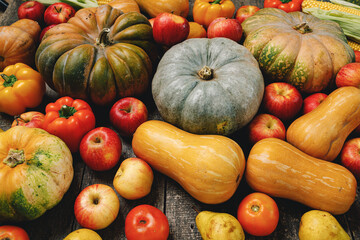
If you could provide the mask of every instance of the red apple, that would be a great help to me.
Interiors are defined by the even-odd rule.
[[[47,26],[48,25],[66,23],[70,18],[74,16],[76,11],[75,10],[71,5],[62,2],[58,2],[49,6],[45,11],[44,16],[44,20]]]
[[[144,103],[138,99],[133,97],[127,97],[119,100],[114,104],[110,110],[109,117],[112,124],[119,132],[123,136],[132,136],[135,131],[139,125],[148,120],[148,112],[146,107]]]
[[[302,107],[303,101],[302,97],[299,91],[295,87],[288,83],[282,82],[275,82],[266,86],[265,89],[262,104],[266,112],[271,114],[279,118],[283,121],[291,120],[298,114]]]
[[[243,32],[241,24],[238,20],[221,17],[217,18],[215,18],[210,24],[207,30],[207,38],[223,37],[231,39],[237,42],[239,42],[241,39]]]
[[[356,50],[354,50],[355,56],[355,62],[356,62],[360,63],[360,51]]]
[[[323,93],[314,93],[305,98],[303,102],[303,114],[305,114],[315,109],[327,96],[327,94]]]
[[[173,14],[167,12],[163,12],[155,17],[153,25],[153,36],[155,41],[160,44],[170,47],[185,40],[189,34],[190,28],[189,23],[184,17]]]
[[[235,15],[235,19],[236,19],[241,23],[246,19],[251,16],[255,14],[260,8],[256,6],[248,5],[243,5],[245,6],[241,6],[236,12]]]
[[[122,150],[122,144],[121,140],[118,135],[115,131],[109,128],[105,127],[98,127],[88,132],[82,139],[80,143],[79,152],[84,162],[92,169],[98,171],[103,171],[108,170],[114,167],[118,163],[121,156]]]
[[[41,41],[46,32],[50,29],[57,25],[58,24],[53,24],[48,26],[44,28],[43,28],[40,34],[40,39],[39,37],[40,41]]]
[[[118,197],[114,190],[110,186],[102,184],[94,184],[85,188],[80,192],[75,201],[74,208],[75,217],[78,222],[82,227],[94,230],[98,230],[103,229],[109,226],[116,218],[118,214],[120,206],[120,202]]]
[[[128,158],[123,161],[115,175],[113,182],[113,185],[116,191],[123,197],[127,199],[133,200],[138,199],[144,197],[150,193],[153,181],[153,172],[151,168],[144,160],[137,158]]]
[[[343,66],[338,72],[335,79],[337,88],[338,87],[349,86],[354,86],[360,88],[360,63],[354,62],[353,63],[349,63]]]
[[[45,6],[41,3],[36,1],[26,1],[19,6],[17,12],[19,20],[20,19],[24,19],[24,18],[33,20],[39,22],[40,24],[43,20],[45,10]]]
[[[285,141],[286,131],[285,127],[282,121],[278,118],[270,114],[259,114],[250,122],[249,127],[249,137],[252,144],[254,144],[259,141],[265,138],[277,138]]]
[[[45,115],[43,113],[35,111],[30,111],[21,114],[21,115],[17,116],[16,115],[11,127],[18,126],[24,126],[32,128],[42,128],[42,127],[44,120]]]
[[[360,138],[352,138],[354,139],[347,140],[343,146],[340,156],[342,165],[352,172],[357,179],[360,179]]]

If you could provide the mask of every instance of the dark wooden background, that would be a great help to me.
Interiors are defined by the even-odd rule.
[[[202,239],[195,223],[195,218],[197,214],[194,209],[229,213],[236,217],[237,208],[241,200],[252,191],[248,186],[243,178],[237,191],[232,198],[223,204],[211,205],[204,204],[194,199],[187,193],[174,181],[156,171],[151,193],[147,196],[135,201],[127,200],[119,196],[120,202],[120,211],[118,217],[110,226],[105,229],[97,231],[104,240],[126,239],[124,232],[124,224],[127,213],[134,207],[141,204],[150,204],[162,210],[168,218],[170,226],[170,232],[169,239],[183,240],[190,239]],[[73,154],[75,174],[70,188],[59,204],[34,221],[15,223],[24,228],[33,240],[47,239],[52,240],[62,239],[71,232],[81,227],[75,219],[73,208],[75,200],[80,191],[91,184],[102,183],[113,187],[112,182],[120,163],[110,171],[98,172],[93,171],[85,165],[78,154]],[[280,218],[277,228],[274,233],[266,237],[256,237],[246,234],[246,239],[298,239],[298,231],[300,219],[303,213],[312,209],[298,203],[285,199],[275,198],[280,211]],[[353,239],[360,239],[360,210],[359,187],[358,188],[356,201],[347,213],[335,217]],[[17,7],[23,2],[20,0],[6,0],[10,3],[8,8],[4,13],[0,13],[0,26],[8,25],[17,20]],[[145,95],[139,98],[146,104],[150,114],[149,119],[161,119],[152,100],[150,90]],[[107,108],[100,109],[92,106],[97,118],[96,125],[110,127]],[[231,136],[242,147],[246,156],[250,148],[244,128]],[[121,161],[134,155],[131,148],[131,138],[122,138],[123,144],[123,150]],[[263,0],[234,0],[237,9],[244,5],[255,5],[263,8]],[[34,110],[43,112],[47,103],[55,101],[57,96],[52,91],[48,91],[42,104]],[[0,129],[9,130],[13,117],[0,113]],[[190,0],[190,7],[189,20],[191,20],[193,0]]]

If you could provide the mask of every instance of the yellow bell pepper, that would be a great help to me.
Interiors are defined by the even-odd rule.
[[[0,111],[13,116],[18,115],[25,112],[26,108],[34,108],[38,106],[41,102],[46,90],[45,83],[42,78],[41,74],[27,65],[23,63],[16,63],[16,64],[8,66],[0,73]]]
[[[236,8],[234,4],[231,0],[196,0],[193,7],[193,17],[194,21],[202,25],[207,28],[214,19],[220,17],[232,18],[234,14]]]

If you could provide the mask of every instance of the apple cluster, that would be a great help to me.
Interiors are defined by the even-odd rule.
[[[42,25],[42,31],[41,31],[39,40],[40,42],[46,31],[58,24],[67,22],[70,18],[74,16],[76,11],[72,6],[66,3],[61,2],[57,2],[47,7],[43,4],[37,1],[26,1],[19,6],[18,11],[18,19],[24,19],[24,18],[33,20],[38,22],[41,27]]]

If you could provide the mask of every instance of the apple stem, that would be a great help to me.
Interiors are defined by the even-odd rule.
[[[99,34],[99,36],[100,37],[96,38],[96,45],[101,45],[99,46],[105,47],[112,44],[112,42],[109,37],[110,28],[104,28],[104,30],[103,28]]]
[[[312,30],[306,22],[304,22],[302,23],[297,25],[292,28],[302,34],[308,33],[312,32]]]
[[[0,75],[4,80],[3,86],[6,87],[12,87],[15,83],[18,80],[16,76],[12,74],[12,75],[9,76],[5,74],[0,74]]]
[[[54,6],[54,10],[55,9],[57,13],[61,13],[62,8],[61,6],[58,10],[57,6]]]
[[[19,164],[23,164],[21,163],[25,162],[24,150],[12,149],[10,149],[7,156],[3,161],[3,163],[12,168],[16,167]]]
[[[209,80],[213,79],[213,69],[209,68],[211,67],[205,66],[198,72],[198,76],[203,80]]]
[[[195,206],[192,206],[192,207],[199,215],[200,211],[198,209],[197,210]]]
[[[257,212],[261,209],[260,208],[258,205],[252,205],[251,208],[252,211]]]
[[[212,4],[220,4],[221,0],[216,0],[212,2],[210,3]]]

